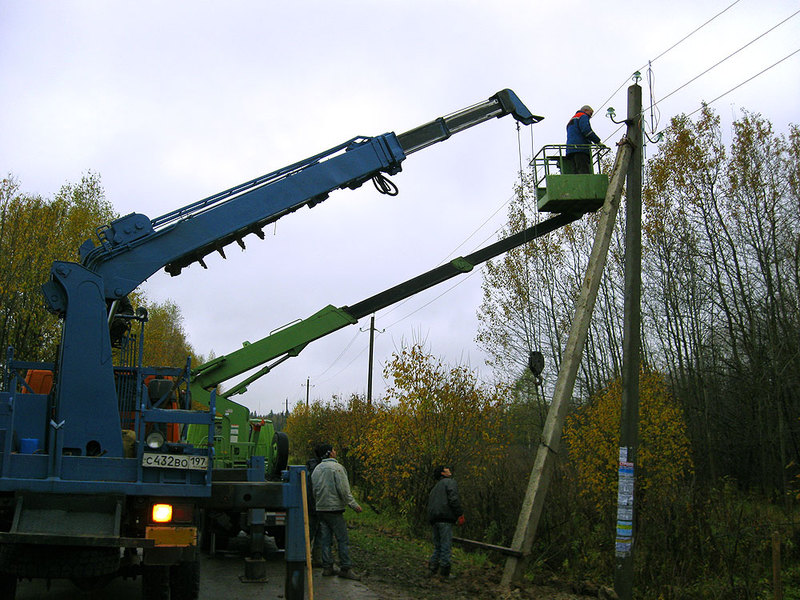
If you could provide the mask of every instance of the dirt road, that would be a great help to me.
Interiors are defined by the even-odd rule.
[[[267,561],[267,583],[243,583],[240,578],[244,575],[244,565],[242,557],[218,555],[214,557],[201,556],[201,575],[200,600],[268,600],[284,598],[285,566],[281,559]],[[19,582],[17,592],[17,600],[141,600],[141,579],[131,580],[116,579],[102,590],[91,592],[80,591],[73,583],[63,580],[53,581],[49,591],[46,581]],[[314,569],[314,600],[379,600],[388,596],[370,591],[368,584],[332,577],[323,577],[320,569]],[[397,596],[393,595],[394,600],[403,600]]]

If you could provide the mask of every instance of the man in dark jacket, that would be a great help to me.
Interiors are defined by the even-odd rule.
[[[427,515],[433,531],[434,551],[428,562],[429,571],[432,576],[439,572],[443,578],[449,578],[451,566],[452,530],[454,522],[462,526],[465,520],[458,493],[458,489],[449,467],[441,466],[434,469],[434,478],[436,482],[430,493],[427,508]]]
[[[601,144],[600,137],[591,129],[590,119],[593,114],[593,109],[585,104],[569,121],[566,128],[567,134],[567,140],[566,159],[571,162],[574,174],[592,174],[591,155],[591,143]]]

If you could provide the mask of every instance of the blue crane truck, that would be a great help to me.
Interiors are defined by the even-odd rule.
[[[153,219],[134,212],[96,229],[97,243],[89,239],[79,247],[80,262],[55,261],[42,288],[45,306],[61,320],[61,340],[53,362],[28,362],[8,348],[3,366],[3,387],[0,393],[0,597],[13,599],[19,578],[70,579],[82,588],[94,588],[117,576],[141,577],[143,599],[195,600],[199,593],[198,533],[204,510],[280,509],[286,512],[286,599],[299,600],[303,597],[304,540],[300,466],[287,467],[279,481],[266,481],[265,456],[253,457],[247,478],[214,477],[214,443],[194,444],[184,435],[190,427],[208,428],[208,439],[213,441],[216,411],[213,389],[204,405],[191,401],[191,365],[154,367],[141,364],[147,314],[143,309],[132,311],[126,297],[161,267],[174,276],[195,261],[205,267],[204,257],[235,242],[244,249],[244,238],[251,233],[263,238],[263,227],[304,206],[313,207],[338,189],[354,189],[372,179],[380,191],[396,192],[385,176],[399,173],[405,157],[469,127],[509,114],[526,125],[538,121],[511,90],[504,90],[484,101],[404,133],[354,138],[327,151]]]

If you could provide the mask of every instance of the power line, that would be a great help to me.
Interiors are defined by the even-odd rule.
[[[757,77],[768,71],[774,67],[800,52],[800,47],[798,49],[749,78],[715,98],[686,116],[690,116],[702,110],[703,106],[708,106],[742,86],[748,83]]]
[[[388,329],[399,323],[423,309],[443,296],[482,270],[484,265],[479,265],[478,268],[473,270],[464,277],[459,278],[455,283],[437,296],[426,303],[388,325],[384,326]],[[489,240],[497,236],[502,231],[502,227],[498,228],[481,242],[472,248],[473,252],[485,244]],[[393,308],[396,308],[410,300],[409,298]],[[506,204],[511,201],[509,199]],[[387,314],[392,311],[387,311]],[[472,235],[478,231],[476,230]]]
[[[352,338],[346,346],[328,367],[322,372],[315,377],[315,379],[321,377],[326,373],[339,361],[349,348],[350,348],[357,338],[360,331],[358,331]]]
[[[714,20],[726,12],[741,0],[735,0],[734,2],[720,12],[715,15],[710,19],[698,27],[690,33],[657,56],[657,57],[648,62],[654,62],[671,51]],[[648,65],[646,64],[638,69],[640,71]]]
[[[388,325],[384,326],[386,330],[405,320],[436,301],[481,270],[483,265],[480,267],[460,279],[448,288],[426,303],[422,305]],[[363,355],[367,348],[365,347],[346,365],[336,373],[319,383],[321,384],[334,379],[351,366],[357,359]],[[456,248],[461,247],[481,229],[506,205],[510,202],[511,198],[505,202],[487,219],[463,242]],[[342,357],[352,345],[358,335],[357,333],[337,357],[317,378],[328,372]],[[502,227],[497,229],[474,247],[473,251],[478,248],[497,235],[501,231]],[[383,314],[384,317],[407,302],[412,298],[407,298],[394,306]],[[454,250],[448,257],[452,255],[456,251]]]
[[[701,73],[674,90],[661,99],[659,102],[665,100],[682,89],[695,81],[732,57],[786,22],[800,13],[800,9],[782,21],[755,38],[743,46],[736,50]]]
[[[326,379],[317,383],[320,385],[326,383],[336,378],[345,371],[359,358],[367,351],[368,347],[364,347],[352,360],[345,365],[337,372]],[[334,365],[332,364],[326,371],[326,372]]]
[[[444,264],[447,261],[455,254],[457,250],[463,246],[491,221],[497,214],[513,200],[515,194],[513,194],[505,201],[488,217],[468,236],[449,253],[443,260],[439,262],[437,266]],[[411,298],[407,298],[388,309],[382,312],[381,318],[385,318],[389,314],[398,309],[411,300]],[[496,234],[499,229],[494,232]]]
[[[656,58],[652,59],[635,71],[641,71],[646,67],[670,52],[679,45],[688,39],[693,35],[702,29],[742,0],[735,0],[731,4],[698,27],[668,48],[659,54]],[[629,79],[628,78],[599,106],[598,110],[602,110],[607,104],[622,88],[628,84]]]
[[[678,87],[656,102],[652,102],[650,108],[643,111],[643,115],[648,110],[653,110],[662,102],[709,72],[752,44],[799,14],[800,14],[800,9],[787,17],[746,44],[728,55],[704,71]],[[709,106],[726,95],[732,92],[783,62],[798,52],[800,48],[774,63],[768,67],[708,102],[704,102],[701,106],[687,115],[690,116],[702,110],[703,106]],[[620,124],[616,129],[603,140],[605,142],[612,137],[622,128],[624,124]]]
[[[497,214],[513,200],[515,194],[513,194],[505,201],[468,236],[449,253],[439,264],[443,264],[453,256],[459,248],[463,246],[491,221]],[[426,304],[401,317],[389,325],[385,326],[387,328],[391,327],[403,321],[453,289],[455,285],[453,286]],[[358,336],[357,332],[347,345],[336,358],[323,372],[316,376],[316,378],[322,377],[326,373],[340,360],[353,344]],[[336,378],[358,359],[367,349],[365,346],[346,366],[320,383],[325,383]],[[382,313],[380,318],[384,318],[411,300],[410,296]],[[480,243],[473,247],[473,251],[482,245],[489,239],[497,235],[501,228],[498,228]],[[474,274],[474,272],[461,280],[456,285]]]
[[[708,102],[702,102],[700,107],[691,112],[686,114],[687,117],[691,116],[702,110],[703,108],[713,104],[725,96],[746,84],[800,52],[800,48],[799,48],[785,56],[771,65],[763,69],[754,75],[736,85]],[[675,92],[672,92],[654,104],[654,107],[656,105]]]
[[[411,312],[405,315],[389,325],[385,326],[387,329],[394,326],[408,318],[414,314],[425,308],[442,297],[443,296],[451,291],[456,287],[464,282],[481,270],[480,266],[477,270],[474,270],[465,276],[459,279],[450,287],[442,292],[431,300],[420,306]]]

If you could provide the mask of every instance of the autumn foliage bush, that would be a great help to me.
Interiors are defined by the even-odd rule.
[[[642,502],[659,500],[663,502],[677,499],[693,471],[691,448],[681,410],[663,377],[656,373],[643,372],[640,376],[639,387],[640,408],[639,417],[640,442],[636,467],[637,500]],[[590,501],[599,514],[610,514],[616,506],[617,494],[622,383],[619,377],[594,396],[588,404],[567,418],[564,434],[569,450],[569,459],[576,473],[579,494]]]
[[[659,373],[642,371],[639,381],[639,443],[635,470],[636,484],[635,497],[637,511],[636,536],[641,544],[644,536],[653,536],[659,549],[659,560],[666,565],[681,555],[680,533],[690,521],[684,517],[689,511],[688,501],[693,468],[690,443],[681,409],[664,378]],[[569,474],[567,485],[574,489],[577,497],[572,509],[582,517],[573,535],[584,539],[591,546],[607,547],[607,551],[593,558],[595,565],[584,565],[588,569],[599,569],[606,572],[613,567],[614,553],[609,547],[614,535],[617,499],[622,382],[618,377],[597,393],[586,404],[567,416],[564,433],[568,456],[565,467]],[[573,565],[587,558],[573,555]],[[665,554],[672,554],[672,560],[664,561]]]
[[[498,467],[508,449],[502,434],[507,394],[503,387],[481,385],[473,371],[463,366],[448,366],[426,353],[421,345],[416,345],[395,353],[385,369],[385,377],[393,382],[382,402],[369,406],[362,398],[354,396],[346,403],[336,400],[327,404],[298,405],[287,421],[287,430],[293,445],[293,453],[299,458],[306,458],[316,443],[327,440],[339,449],[341,461],[348,469],[352,483],[364,492],[365,500],[380,510],[389,510],[407,517],[412,526],[422,522],[428,493],[433,484],[432,473],[435,466],[443,464],[450,465],[461,488],[468,513],[480,523],[480,517],[470,505],[472,495],[467,490],[483,487],[486,477]]]
[[[539,443],[544,410],[540,402],[503,387],[481,384],[470,369],[445,365],[416,345],[395,353],[384,371],[392,385],[382,400],[369,406],[361,396],[297,406],[286,423],[296,461],[306,461],[314,444],[328,440],[337,447],[358,496],[382,514],[401,516],[416,533],[426,535],[424,512],[434,465],[446,463],[452,465],[467,515],[467,525],[456,535],[509,547]],[[719,489],[698,487],[682,410],[661,374],[645,371],[640,374],[640,434],[636,476],[636,582],[643,598],[756,597],[756,581],[769,567],[769,524],[776,518],[747,500],[731,484]],[[564,427],[564,440],[554,470],[529,561],[529,574],[543,582],[553,577],[575,581],[589,580],[609,584],[613,580],[621,397],[621,382],[615,379],[592,397],[574,407]]]
[[[365,437],[362,453],[375,500],[381,504],[394,506],[417,522],[421,521],[430,489],[433,483],[432,472],[436,465],[449,465],[463,490],[480,483],[482,479],[498,463],[507,449],[501,434],[506,396],[502,388],[481,386],[477,380],[474,372],[463,366],[451,367],[426,354],[419,344],[396,353],[385,369],[385,376],[393,382],[386,395],[386,404]]]

